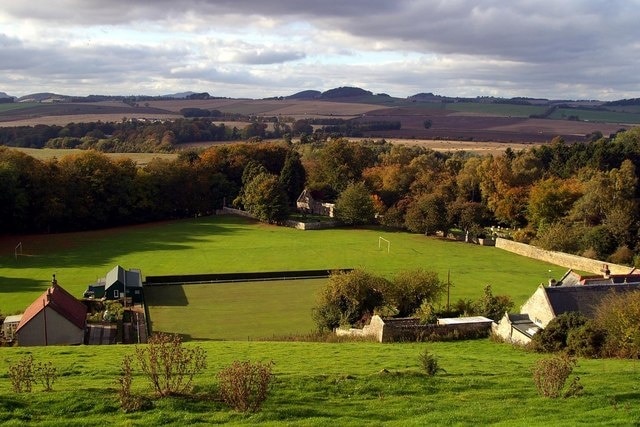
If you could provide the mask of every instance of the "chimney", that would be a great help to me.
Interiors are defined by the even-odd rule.
[[[53,274],[51,283],[52,287],[57,285],[56,275],[54,274]]]

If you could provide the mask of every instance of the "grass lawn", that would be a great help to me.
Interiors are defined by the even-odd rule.
[[[88,232],[29,236],[4,236],[0,238],[0,311],[5,314],[20,313],[47,287],[52,274],[56,273],[59,283],[74,295],[80,296],[88,284],[105,275],[114,265],[119,264],[126,268],[141,268],[143,275],[152,275],[343,268],[361,268],[389,277],[399,270],[421,268],[436,271],[445,281],[449,270],[451,278],[451,302],[461,298],[478,298],[486,284],[492,284],[495,293],[509,294],[519,305],[533,292],[538,284],[547,281],[550,275],[557,278],[565,272],[564,268],[536,261],[494,248],[436,239],[414,234],[382,231],[378,229],[339,229],[304,231],[256,223],[240,217],[216,216]],[[391,241],[390,252],[378,247],[379,236]],[[14,248],[19,241],[23,243],[23,256],[14,259]],[[263,305],[268,309],[270,301]]]
[[[119,264],[126,268],[141,268],[143,275],[151,275],[342,268],[361,268],[389,277],[399,270],[420,268],[437,271],[445,281],[449,270],[451,277],[451,300],[479,297],[485,284],[492,284],[494,292],[510,294],[519,305],[530,295],[538,284],[547,281],[550,275],[558,278],[565,272],[564,268],[529,259],[494,248],[436,239],[414,234],[382,231],[378,229],[337,229],[306,231],[261,224],[243,218],[230,216],[215,216],[88,232],[29,236],[4,236],[0,238],[0,310],[7,314],[19,312],[47,287],[52,274],[56,272],[59,283],[76,296],[80,296],[88,284],[105,275],[114,265]],[[390,253],[377,245],[379,236],[390,241]],[[23,243],[23,256],[14,259],[14,248],[19,241]]]
[[[17,147],[6,147],[8,148],[20,151],[41,161],[46,161],[55,158],[60,159],[68,155],[86,153],[88,150],[74,149],[31,148]],[[123,157],[131,159],[139,166],[143,166],[147,164],[154,158],[158,158],[170,160],[177,158],[177,154],[157,153],[102,153],[104,154],[112,159],[123,158]]]
[[[43,425],[182,425],[197,424],[337,426],[388,425],[452,425],[549,426],[582,425],[636,425],[640,419],[640,409],[638,405],[640,368],[636,360],[580,360],[575,372],[584,387],[583,395],[569,398],[551,399],[539,397],[532,382],[530,368],[540,356],[487,340],[420,344],[339,343],[209,342],[198,343],[208,354],[207,372],[195,379],[197,399],[174,397],[155,401],[152,409],[126,414],[119,410],[116,384],[123,355],[135,353],[132,346],[0,348],[0,424],[14,426],[28,424]],[[262,412],[250,416],[233,412],[212,398],[216,388],[216,373],[234,360],[273,361],[275,380]],[[6,369],[26,354],[32,354],[36,361],[52,361],[60,373],[53,392],[43,392],[38,384],[30,394],[13,394]],[[447,371],[427,378],[419,367],[418,356],[425,348],[438,357],[440,366]],[[133,384],[134,393],[150,395],[147,380],[136,374]]]
[[[228,339],[232,340],[269,338],[293,334],[305,334],[315,329],[311,316],[311,309],[315,301],[314,296],[325,283],[327,279],[306,279],[301,280],[260,281],[211,284],[192,284],[180,286],[155,286],[145,288],[145,299],[148,306],[154,332],[167,332],[181,334],[185,340]]]

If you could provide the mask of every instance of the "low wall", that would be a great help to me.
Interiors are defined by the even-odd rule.
[[[306,222],[302,222],[291,220],[286,220],[281,224],[285,226],[302,230],[317,230],[324,229],[335,228],[337,224],[335,221],[326,221]]]
[[[241,216],[248,217],[253,219],[257,219],[253,215],[246,211],[241,210],[228,207],[224,207],[220,210],[216,211],[216,214],[228,214]]]
[[[336,335],[340,336],[363,337],[374,337],[378,342],[435,341],[444,337],[449,337],[459,334],[461,339],[465,337],[472,338],[489,335],[491,327],[491,322],[479,323],[448,324],[444,325],[438,324],[420,324],[418,319],[414,318],[394,319],[382,319],[379,315],[374,315],[371,320],[370,324],[366,325],[361,329],[352,328],[350,329],[336,329]]]
[[[602,268],[603,264],[607,264],[611,274],[628,274],[632,268],[627,266],[612,264],[601,261],[565,253],[545,250],[531,245],[515,242],[507,239],[497,238],[495,246],[501,249],[524,256],[575,270],[590,272],[596,274],[602,274]]]

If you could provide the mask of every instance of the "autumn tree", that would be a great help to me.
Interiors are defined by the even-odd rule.
[[[345,190],[341,192],[335,204],[335,215],[338,220],[347,225],[358,225],[369,224],[373,222],[375,214],[374,204],[369,191],[363,183],[352,183],[347,186]]]

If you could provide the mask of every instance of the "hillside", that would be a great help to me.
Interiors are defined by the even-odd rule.
[[[552,100],[536,98],[508,98],[485,97],[467,98],[451,97],[425,92],[402,98],[395,97],[382,93],[376,94],[358,87],[341,87],[324,91],[306,90],[288,96],[265,99],[238,99],[210,97],[208,93],[187,92],[159,97],[136,96],[132,97],[91,95],[86,97],[74,97],[49,93],[32,94],[19,99],[20,104],[9,102],[0,107],[0,127],[43,124],[63,126],[67,124],[95,121],[112,122],[121,121],[123,117],[162,120],[180,117],[181,111],[186,109],[215,110],[224,115],[232,115],[237,118],[220,120],[249,123],[250,117],[260,117],[270,120],[277,118],[288,120],[336,118],[362,124],[375,121],[380,123],[399,122],[399,126],[391,126],[386,130],[365,130],[357,136],[372,138],[401,139],[428,139],[485,142],[526,143],[546,143],[558,135],[570,142],[588,141],[593,134],[599,132],[607,136],[640,123],[640,105],[634,100],[623,100],[612,102],[569,100]]]

